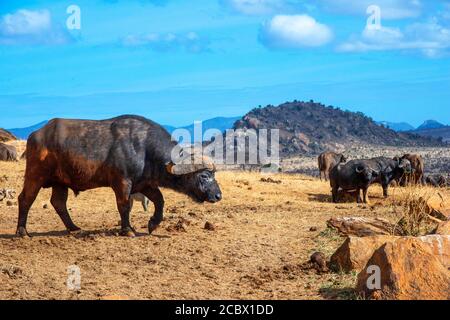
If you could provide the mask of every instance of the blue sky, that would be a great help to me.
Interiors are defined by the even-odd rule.
[[[54,117],[85,118],[99,119],[127,113],[140,114],[164,124],[183,125],[217,116],[241,116],[257,105],[277,104],[292,100],[313,100],[355,111],[362,111],[377,120],[406,121],[416,126],[427,119],[436,119],[450,125],[450,0],[215,0],[79,0],[65,1],[31,0],[16,1],[0,0],[0,126],[6,128],[27,126]],[[73,3],[81,9],[81,30],[69,30],[66,25],[68,7]],[[374,4],[380,7],[381,25],[374,29],[367,27],[367,6]]]

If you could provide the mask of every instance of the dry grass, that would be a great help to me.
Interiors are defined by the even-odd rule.
[[[418,186],[409,186],[398,190],[398,195],[392,203],[393,211],[399,216],[398,225],[403,235],[414,236],[418,236],[428,234],[436,225],[430,221],[429,216],[430,211],[428,203],[434,197],[439,194],[436,189],[429,187]]]
[[[186,197],[169,190],[162,190],[166,200],[165,222],[154,234],[148,237],[146,227],[149,216],[136,204],[131,221],[141,235],[133,239],[117,237],[119,215],[116,209],[113,192],[107,189],[100,189],[82,193],[77,199],[70,195],[69,204],[73,220],[88,233],[83,238],[67,235],[59,218],[49,204],[50,190],[42,190],[30,213],[28,230],[34,237],[30,239],[19,239],[14,236],[17,216],[17,205],[7,206],[4,200],[0,203],[0,299],[97,299],[111,295],[140,299],[353,299],[351,288],[355,285],[355,274],[318,274],[313,270],[303,270],[300,266],[317,250],[329,256],[344,241],[338,234],[326,229],[326,221],[333,216],[359,216],[382,217],[396,222],[402,205],[392,206],[405,191],[395,188],[389,201],[383,200],[381,187],[375,186],[371,189],[371,205],[360,205],[353,203],[333,204],[330,200],[330,188],[328,184],[306,176],[281,174],[271,177],[275,183],[256,173],[234,172],[218,172],[217,177],[224,194],[223,201],[215,205],[193,203]],[[25,162],[0,164],[0,175],[8,178],[0,183],[0,187],[21,191]],[[66,288],[67,266],[77,264],[82,271],[82,289],[78,292],[71,292]],[[215,231],[204,230],[206,220],[217,226]],[[184,223],[184,230],[174,228],[180,220]],[[444,190],[445,199],[449,199],[450,192]],[[316,227],[318,231],[310,231],[310,227]]]

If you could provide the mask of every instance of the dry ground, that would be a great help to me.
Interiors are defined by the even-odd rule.
[[[119,215],[116,209],[112,190],[102,189],[82,193],[77,199],[71,194],[69,201],[72,219],[88,233],[81,236],[67,235],[59,218],[49,203],[50,190],[42,190],[30,213],[28,228],[33,237],[29,240],[14,237],[17,218],[17,199],[13,200],[13,206],[6,206],[6,200],[0,201],[0,299],[101,299],[108,296],[125,297],[133,299],[337,299],[356,298],[350,289],[354,284],[356,274],[318,274],[313,270],[309,271],[299,268],[317,250],[329,256],[345,240],[326,228],[326,221],[332,216],[361,216],[382,217],[393,220],[397,218],[390,201],[383,200],[378,185],[371,189],[371,205],[358,205],[354,203],[330,204],[329,187],[326,182],[300,175],[275,175],[272,182],[262,182],[260,173],[218,172],[217,177],[225,196],[221,203],[200,205],[192,202],[187,197],[168,190],[163,190],[166,200],[166,217],[160,228],[149,237],[146,227],[150,216],[136,203],[132,216],[132,223],[141,234],[134,239],[117,236]],[[11,188],[20,192],[26,162],[16,163],[0,163],[0,188]],[[82,279],[81,290],[74,292],[66,289],[67,269],[71,265],[80,266]],[[216,226],[216,231],[208,231],[203,228],[207,220]],[[392,200],[400,194],[401,189],[393,189]],[[446,200],[450,194],[449,190],[442,190]],[[317,231],[310,231],[310,227],[317,227]]]

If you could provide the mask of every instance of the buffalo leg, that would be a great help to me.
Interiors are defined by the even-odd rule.
[[[338,203],[338,192],[339,188],[337,187],[333,187],[332,192],[332,199],[334,203]]]
[[[18,200],[19,204],[19,209],[18,224],[16,234],[21,237],[28,237],[29,235],[26,229],[27,220],[29,211],[37,196],[42,186],[39,180],[26,179],[24,183],[24,187],[22,192],[19,196]]]
[[[164,199],[162,194],[158,188],[151,188],[144,190],[143,193],[149,200],[153,202],[155,210],[153,217],[150,220],[148,226],[149,231],[150,235],[154,230],[158,229],[157,228],[163,220]]]
[[[388,198],[389,194],[388,188],[389,190],[389,185],[384,185],[382,186],[383,188],[383,196],[386,198]]]
[[[361,189],[357,189],[356,195],[357,203],[361,203],[362,202],[361,195]]]
[[[121,218],[121,228],[120,235],[130,237],[135,237],[135,232],[132,227],[130,223],[131,200],[130,197],[131,186],[127,183],[123,182],[125,183],[121,183],[119,187],[114,188],[118,210],[120,214]]]
[[[74,224],[71,218],[67,209],[68,188],[60,186],[56,186],[52,188],[51,204],[54,208],[64,224],[66,228],[69,232],[74,232],[82,230]]]
[[[368,188],[364,188],[363,191],[363,202],[367,204],[368,202],[368,197],[367,199],[368,192]]]

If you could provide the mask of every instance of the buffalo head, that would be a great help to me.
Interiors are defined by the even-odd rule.
[[[192,159],[175,164],[171,162],[165,166],[168,173],[175,177],[175,188],[191,197],[194,200],[198,202],[206,202],[214,203],[220,201],[222,198],[222,193],[218,184],[215,178],[215,167],[211,159],[204,157],[199,161],[195,161]]]
[[[379,175],[379,173],[368,166],[364,165],[360,165],[356,167],[355,170],[358,175],[362,180],[363,181],[367,183],[371,182],[376,179]]]

